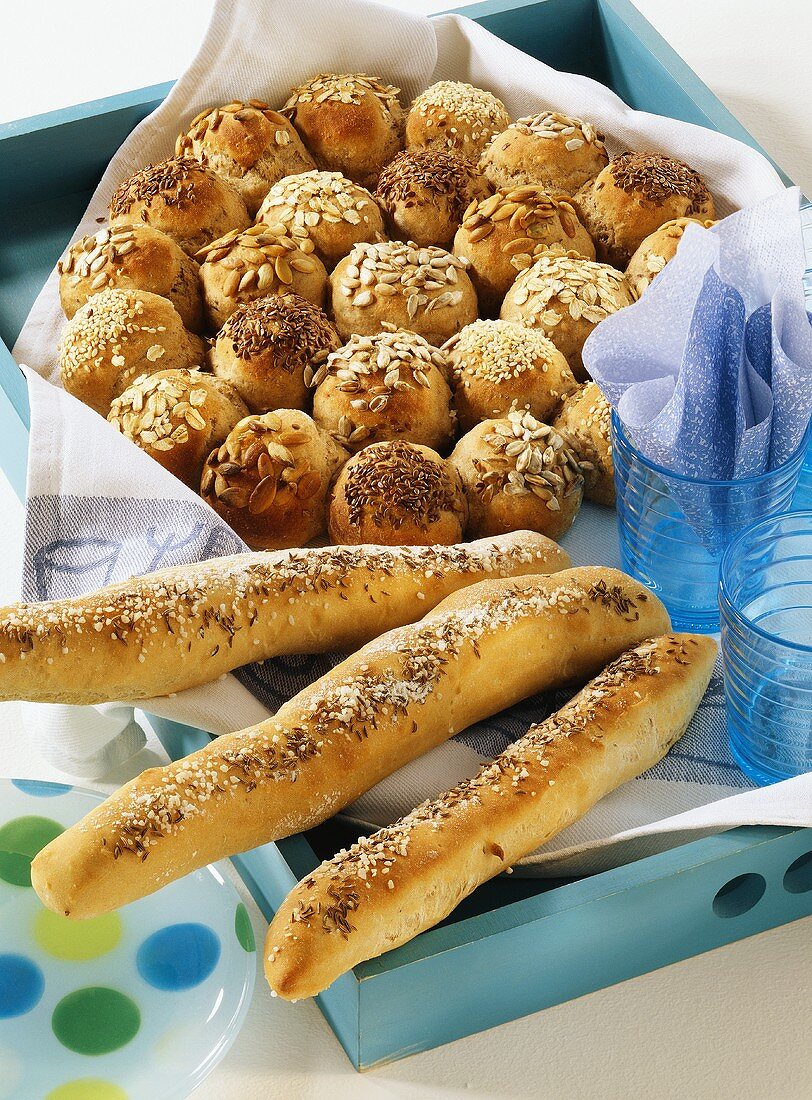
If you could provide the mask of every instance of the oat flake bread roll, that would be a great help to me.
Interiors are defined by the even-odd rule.
[[[47,907],[79,919],[116,908],[210,862],[311,827],[335,813],[387,775],[464,728],[539,690],[587,678],[634,643],[668,628],[668,616],[659,601],[620,571],[592,567],[565,571],[553,577],[532,576],[483,582],[451,595],[416,625],[403,627],[377,638],[281,707],[273,718],[242,732],[221,737],[193,755],[135,779],[41,851],[32,866],[32,882]]]
[[[374,545],[249,553],[158,571],[70,600],[19,604],[0,610],[0,698],[87,705],[111,700],[148,698],[206,683],[241,665],[281,654],[349,651],[389,629],[415,620],[455,590],[486,578],[555,572],[569,567],[568,555],[548,539],[528,531],[463,545],[392,548]]]
[[[265,975],[274,992],[290,1000],[317,994],[357,963],[391,950],[441,921],[478,886],[546,842],[588,811],[600,798],[656,763],[683,734],[708,684],[717,650],[713,640],[702,635],[668,634],[627,650],[557,713],[532,729],[474,777],[326,862],[291,891],[270,925],[265,944]]]

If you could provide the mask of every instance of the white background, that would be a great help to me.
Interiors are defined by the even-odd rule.
[[[312,1001],[293,1006],[271,999],[260,977],[247,1023],[233,1048],[196,1096],[203,1100],[275,1100],[407,1098],[543,1097],[547,1100],[612,1100],[638,1095],[648,1100],[726,1100],[810,1100],[812,1096],[812,919],[807,919],[359,1077],[353,1071]],[[69,4],[46,0],[0,1],[3,23],[0,75],[0,122],[171,79],[184,68],[198,46],[211,6],[210,0],[76,0]],[[796,182],[812,195],[812,0],[636,0],[640,9]],[[15,703],[0,705],[0,774],[63,779],[26,745]],[[22,536],[22,510],[0,474],[0,603],[16,597]],[[265,923],[241,886],[261,945]],[[414,0],[408,6],[427,12],[456,5]],[[153,742],[134,766],[146,767],[160,750]],[[106,786],[110,789],[126,777],[114,776]]]

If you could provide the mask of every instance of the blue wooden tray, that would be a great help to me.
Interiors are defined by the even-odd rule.
[[[424,1050],[812,913],[812,830],[741,828],[587,878],[567,881],[502,877],[482,887],[441,925],[391,953],[354,968],[318,998],[319,1006],[353,1063],[359,1070]],[[9,352],[36,295],[72,233],[110,157],[132,128],[162,100],[172,85],[163,84],[0,127],[0,465],[23,500],[29,417],[25,383]],[[626,0],[497,0],[465,8],[465,13],[519,48],[561,69],[584,73],[614,88],[630,105],[710,127],[759,146]],[[233,861],[268,918],[293,884],[353,837],[339,822],[330,822],[309,833],[264,846]],[[153,725],[172,758],[204,746],[209,734],[153,717]]]

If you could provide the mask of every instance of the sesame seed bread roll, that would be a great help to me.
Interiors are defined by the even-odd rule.
[[[280,655],[352,650],[386,630],[415,620],[455,590],[487,578],[555,572],[569,567],[569,557],[551,541],[528,531],[463,545],[390,548],[376,545],[249,553],[161,570],[69,600],[15,604],[0,611],[0,698],[85,705],[114,700],[151,698],[206,683],[244,664]]]
[[[540,690],[589,677],[633,643],[668,628],[668,617],[660,602],[621,572],[593,567],[566,571],[552,577],[533,576],[487,581],[451,595],[416,625],[401,627],[374,640],[282,706],[273,718],[236,734],[223,736],[185,759],[143,773],[47,846],[32,865],[32,883],[46,906],[69,917],[84,918],[119,907],[213,861],[314,826],[337,812],[386,776],[468,726]]]
[[[291,891],[270,925],[265,944],[265,974],[274,993],[291,1000],[316,995],[352,966],[399,946],[445,918],[463,898],[583,816],[603,796],[655,764],[683,734],[708,684],[716,653],[715,641],[702,635],[670,634],[644,642],[620,656],[557,713],[536,726],[472,778],[326,862]]]

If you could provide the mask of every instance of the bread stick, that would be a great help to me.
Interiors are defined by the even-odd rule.
[[[572,681],[583,682],[634,642],[669,628],[667,614],[655,596],[617,570],[590,567],[541,576],[485,581],[452,594],[418,624],[401,627],[373,641],[283,705],[273,718],[237,734],[223,736],[189,757],[142,774],[47,846],[36,858],[32,873],[36,891],[47,906],[68,916],[88,917],[123,905],[207,863],[308,828],[331,816],[387,775],[464,728],[540,690]]]
[[[78,704],[150,698],[206,683],[241,665],[284,654],[348,651],[394,627],[417,620],[454,590],[489,577],[555,572],[570,565],[566,552],[548,539],[529,531],[462,545],[394,548],[370,545],[242,554],[159,571],[70,600],[16,605],[0,611],[0,698]]]
[[[708,684],[717,646],[706,636],[668,634],[628,650],[552,717],[536,726],[474,777],[324,863],[290,892],[269,927],[265,949],[265,974],[274,992],[290,1000],[318,994],[349,968],[404,943],[446,917],[465,896],[570,825],[605,794],[655,764],[684,732]]]

